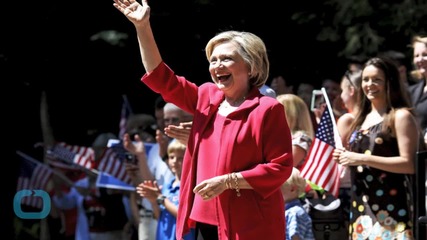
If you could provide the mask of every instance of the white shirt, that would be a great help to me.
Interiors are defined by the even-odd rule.
[[[150,171],[160,187],[165,183],[167,183],[171,181],[174,176],[172,172],[170,170],[166,162],[160,157],[159,152],[159,144],[155,143],[152,147],[148,154],[147,159],[147,164]],[[147,209],[152,210],[151,204],[150,203],[147,199],[143,199],[142,204],[143,207]]]

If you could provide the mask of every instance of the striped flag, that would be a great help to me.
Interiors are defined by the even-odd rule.
[[[340,169],[337,164],[331,157],[336,146],[337,132],[335,128],[333,114],[331,111],[330,104],[327,104],[317,128],[314,140],[311,145],[305,162],[301,170],[301,175],[306,179],[321,187],[336,197],[338,197],[340,181]],[[341,144],[339,141],[338,145]]]
[[[72,165],[75,164],[84,167],[88,169],[93,169],[95,166],[95,154],[93,149],[89,147],[78,146],[74,145],[70,145],[63,142],[61,142],[54,145],[52,149],[48,150],[47,155],[50,162],[54,162],[59,160]]]
[[[17,191],[26,190],[42,190],[47,191],[47,185],[51,177],[53,172],[51,168],[47,165],[41,162],[35,161],[31,159],[24,154],[19,154],[21,157],[21,163],[20,170],[18,178],[17,187]],[[21,204],[28,205],[37,208],[42,208],[43,204],[42,198],[34,196],[26,196],[21,199]]]
[[[100,159],[98,166],[98,171],[106,173],[124,182],[129,184],[131,183],[131,179],[126,171],[124,161],[120,159],[114,151],[113,149],[109,148],[104,151],[104,152],[101,158]]]
[[[123,139],[123,135],[126,133],[126,129],[127,121],[128,117],[132,114],[132,110],[130,106],[129,102],[126,96],[127,95],[123,95],[123,102],[122,106],[120,119],[119,126],[119,135],[118,133],[119,139]]]
[[[96,161],[94,149],[90,147],[86,147],[71,145],[61,142],[54,146],[51,150],[49,150],[47,155],[51,165],[57,166],[58,160],[63,162],[72,166],[78,166],[83,167],[90,170],[97,169],[98,171],[107,173],[112,176],[126,183],[131,183],[131,179],[126,171],[125,166],[123,160],[116,154],[114,150],[109,148],[105,148],[101,156]]]

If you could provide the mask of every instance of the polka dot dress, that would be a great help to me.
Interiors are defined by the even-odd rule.
[[[370,239],[374,240],[379,239],[385,240],[404,239],[413,239],[412,229],[413,227],[413,198],[410,184],[412,175],[392,173],[363,165],[351,167],[352,193],[349,230],[351,239]],[[381,132],[381,123],[366,130],[360,131],[355,131],[352,135],[350,141],[350,148],[352,151],[371,155],[383,156],[387,157],[399,155],[398,149],[397,140],[388,133]]]

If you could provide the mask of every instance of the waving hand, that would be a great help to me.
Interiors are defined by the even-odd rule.
[[[141,4],[135,0],[114,0],[113,6],[115,7],[121,12],[136,26],[141,26],[147,24],[150,14],[150,8],[148,4],[147,5],[147,0],[142,0],[142,4]]]

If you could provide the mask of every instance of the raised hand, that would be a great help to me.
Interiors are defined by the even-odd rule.
[[[146,198],[151,202],[155,202],[157,198],[161,193],[161,191],[156,181],[146,180],[145,180],[136,187],[136,190],[138,194],[142,197]]]
[[[126,150],[132,154],[137,155],[141,154],[145,154],[145,148],[144,143],[136,133],[135,137],[135,141],[132,141],[129,134],[127,132],[123,137],[123,145]]]
[[[142,4],[141,4],[135,0],[114,0],[113,6],[115,7],[121,12],[136,26],[141,26],[147,24],[149,19],[150,13],[150,8],[148,4],[147,5],[147,0],[142,0]]]
[[[184,122],[179,125],[180,126],[170,125],[165,128],[165,134],[172,138],[175,138],[183,144],[187,145],[190,133],[192,126],[192,122]]]
[[[169,142],[169,140],[170,140],[168,136],[158,129],[157,131],[156,129],[156,140],[159,145],[159,156],[162,158],[166,156],[167,156],[167,150]]]

